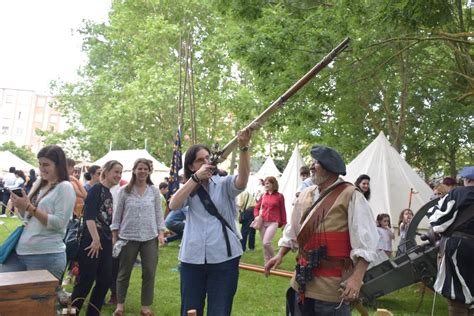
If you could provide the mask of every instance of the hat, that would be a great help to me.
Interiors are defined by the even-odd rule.
[[[466,166],[461,170],[460,175],[463,178],[468,178],[472,180],[474,180],[474,166]]]
[[[346,175],[346,167],[344,162],[341,156],[333,149],[329,147],[321,145],[314,145],[311,150],[311,156],[319,162],[323,167],[325,169],[333,173],[342,175]]]

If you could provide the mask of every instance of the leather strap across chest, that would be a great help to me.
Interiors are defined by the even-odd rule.
[[[335,202],[338,197],[347,187],[351,186],[351,184],[346,182],[342,182],[322,193],[322,196],[308,209],[303,220],[307,221],[306,222],[302,227],[297,237],[297,241],[299,246],[300,251],[302,251],[307,242],[310,240],[313,234],[316,230],[318,226],[321,222],[328,214]],[[305,219],[312,213],[311,217],[307,220]],[[314,207],[318,208],[313,212]]]

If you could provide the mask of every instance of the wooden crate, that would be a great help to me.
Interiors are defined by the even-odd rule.
[[[39,270],[35,271],[9,272],[0,273],[0,316],[28,315],[49,316],[56,315],[55,307],[56,301],[56,288],[58,285],[58,280],[49,272],[45,270]]]

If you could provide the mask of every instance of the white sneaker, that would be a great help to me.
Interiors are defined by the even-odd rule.
[[[1,216],[0,214],[0,218],[5,218],[8,216],[6,214],[2,214]]]

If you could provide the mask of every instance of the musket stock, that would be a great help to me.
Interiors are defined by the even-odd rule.
[[[266,120],[274,113],[279,110],[289,98],[293,95],[317,74],[325,67],[334,60],[336,56],[346,48],[348,47],[350,41],[350,37],[347,37],[318,63],[282,95],[267,108],[255,119],[246,127],[253,131],[261,127]],[[231,140],[220,151],[217,146],[213,147],[210,163],[215,165],[225,160],[235,148],[237,145],[237,135]]]

